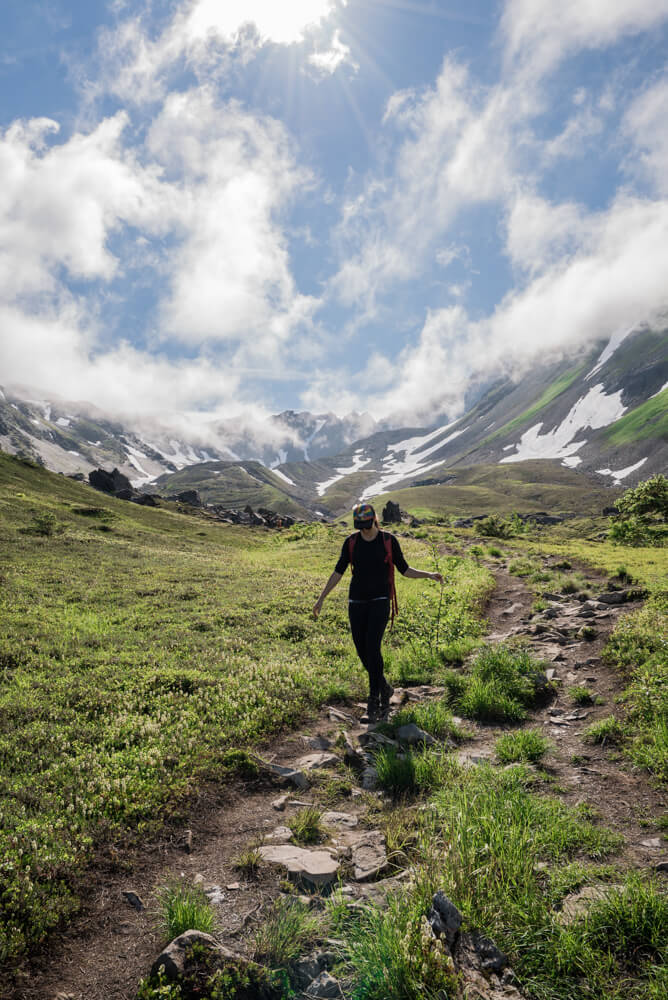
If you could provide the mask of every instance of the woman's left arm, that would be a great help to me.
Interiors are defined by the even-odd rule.
[[[409,566],[405,571],[403,575],[408,578],[417,579],[430,579],[438,582],[442,585],[444,581],[442,574],[439,572],[430,572],[416,569]]]

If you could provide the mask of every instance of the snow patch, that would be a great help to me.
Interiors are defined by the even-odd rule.
[[[605,469],[595,470],[602,475],[611,476],[614,481],[614,485],[619,485],[623,479],[627,477],[632,473],[642,467],[647,460],[647,456],[633,465],[621,470],[616,471],[616,472],[610,469]]]
[[[396,457],[384,458],[383,476],[377,482],[366,488],[361,498],[362,500],[386,491],[397,483],[418,472],[422,473],[442,464],[442,460],[425,464],[424,459],[466,431],[468,425],[444,437],[441,436],[457,423],[456,421],[423,436],[417,436],[388,446],[387,452],[393,452]],[[403,454],[403,458],[398,458],[399,454]]]
[[[586,443],[585,439],[575,440],[578,433],[586,428],[597,429],[607,426],[620,418],[627,409],[621,402],[622,389],[610,395],[606,395],[603,384],[599,383],[577,401],[561,424],[545,434],[540,433],[543,423],[539,422],[524,433],[516,447],[516,453],[501,459],[499,463],[506,463],[537,459],[562,459],[572,456]]]
[[[135,488],[153,481],[154,477],[147,473],[138,460],[135,454],[131,454],[128,457],[130,464],[140,473],[140,477],[131,481],[131,485]],[[126,444],[126,448],[130,449]]]
[[[650,397],[648,398],[654,398],[659,395],[665,390],[668,388],[668,382],[666,382],[657,392]]]
[[[582,463],[582,457],[575,455],[563,459],[562,465],[569,468],[575,468]]]
[[[148,457],[145,453],[131,445],[127,443],[124,444],[125,449],[128,453],[136,458],[146,458]]]
[[[278,466],[287,463],[287,450],[279,449],[277,454],[277,458],[269,465],[272,470]]]
[[[0,387],[0,400],[5,401],[6,401],[6,397],[2,389]]]
[[[69,418],[59,417],[56,422],[57,426],[65,428],[69,427],[71,422]]]
[[[315,429],[307,439],[304,445],[303,450],[304,456],[306,461],[310,461],[308,450],[311,443],[322,428],[326,423],[326,419],[317,420]]]
[[[621,328],[613,333],[607,345],[601,354],[596,364],[585,377],[585,381],[590,379],[595,374],[596,374],[605,363],[614,353],[626,337],[635,329],[635,325],[627,329]]]
[[[78,457],[80,457],[80,453],[77,451],[72,450],[68,450],[68,454],[74,455]]]
[[[276,475],[290,485],[295,486],[295,483],[286,475],[277,468],[273,468],[272,471]]]
[[[316,485],[316,491],[319,496],[323,496],[331,486],[346,476],[353,474],[369,463],[372,460],[363,458],[364,450],[359,450],[353,454],[353,463],[350,467],[336,470],[336,474],[330,479]]]
[[[504,446],[502,450],[505,452],[506,451],[512,450],[515,446],[514,444],[510,444],[506,446]]]

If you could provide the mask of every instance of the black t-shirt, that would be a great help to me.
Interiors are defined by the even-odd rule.
[[[335,568],[336,573],[343,574],[350,562],[349,551],[349,539],[354,538],[352,577],[349,592],[349,600],[372,600],[376,598],[390,596],[388,573],[388,566],[385,562],[386,551],[382,535],[391,538],[393,564],[398,571],[405,575],[408,566],[395,535],[379,531],[374,541],[365,541],[359,533],[355,533],[344,541],[339,559]]]

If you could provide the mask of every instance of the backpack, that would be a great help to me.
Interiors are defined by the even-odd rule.
[[[391,617],[390,630],[392,630],[394,622],[395,616],[398,612],[398,604],[395,583],[395,576],[392,552],[392,539],[390,535],[382,531],[380,532],[386,553],[384,562],[388,565],[388,579],[390,591],[390,601]],[[353,565],[353,555],[355,546],[359,537],[359,532],[349,537],[348,542],[349,561],[352,569]]]

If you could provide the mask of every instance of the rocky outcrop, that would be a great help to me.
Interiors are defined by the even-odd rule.
[[[402,520],[402,513],[399,504],[389,500],[382,511],[382,522],[385,524],[399,524]]]
[[[130,480],[116,468],[109,472],[101,468],[89,472],[89,482],[92,487],[102,492],[115,496],[124,491],[129,491],[130,495],[134,494],[131,485]]]

